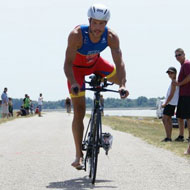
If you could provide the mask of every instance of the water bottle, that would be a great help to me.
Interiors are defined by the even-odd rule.
[[[103,133],[102,138],[102,145],[105,151],[106,151],[106,156],[108,153],[108,152],[112,146],[113,138],[113,136],[109,133]]]

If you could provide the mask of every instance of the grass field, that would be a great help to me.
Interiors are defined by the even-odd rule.
[[[173,128],[172,135],[173,142],[161,142],[165,137],[165,132],[164,127],[161,120],[159,119],[143,117],[122,117],[108,116],[104,116],[103,119],[103,124],[112,127],[113,129],[129,133],[133,135],[142,139],[150,144],[169,150],[175,153],[176,154],[184,157],[184,151],[187,149],[188,143],[187,141],[181,142],[175,142],[174,139],[178,136],[179,132],[179,128]],[[186,128],[185,131],[185,138],[189,137],[188,136],[187,132],[188,132]]]
[[[34,116],[35,114],[32,115],[22,116],[17,117],[16,114],[16,112],[14,112],[13,117],[5,118],[0,118],[0,125],[1,123],[5,123],[5,122],[13,120],[18,118],[22,118],[23,117],[24,118]]]
[[[0,124],[5,122],[13,120],[17,118],[16,115],[15,113],[13,117],[5,118],[0,118]]]

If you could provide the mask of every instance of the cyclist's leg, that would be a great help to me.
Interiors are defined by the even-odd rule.
[[[85,98],[83,95],[82,97],[72,98],[73,108],[74,115],[72,125],[72,130],[75,144],[76,152],[76,159],[72,164],[72,166],[76,167],[81,165],[80,160],[81,157],[83,157],[82,150],[82,144],[83,134],[84,126],[83,121],[85,114]]]
[[[115,73],[112,77],[108,78],[108,81],[112,82],[119,85],[119,82],[116,72]]]
[[[83,121],[85,114],[85,91],[83,90],[85,86],[84,83],[84,78],[85,74],[84,70],[79,68],[73,67],[73,71],[75,78],[77,82],[80,86],[81,87],[80,91],[78,95],[75,95],[71,94],[70,89],[70,84],[68,81],[68,86],[71,98],[72,98],[73,110],[74,115],[72,125],[72,130],[75,144],[76,152],[76,159],[72,164],[72,166],[76,167],[76,168],[81,165],[80,160],[81,157],[83,156],[82,151],[82,144],[83,132],[84,128]]]
[[[114,65],[111,64],[107,61],[101,57],[99,57],[98,62],[97,60],[96,67],[94,69],[94,73],[97,74],[98,74],[103,77],[105,77],[109,80],[107,81],[114,82],[115,84],[119,84],[118,79],[116,74],[116,70],[114,66]]]

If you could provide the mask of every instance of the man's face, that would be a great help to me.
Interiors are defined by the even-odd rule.
[[[185,59],[185,54],[181,52],[177,52],[179,51],[175,52],[175,56],[178,62],[183,63],[184,63]]]
[[[90,19],[90,30],[91,34],[95,37],[100,37],[103,33],[105,29],[105,27],[107,23],[108,22],[94,19]]]

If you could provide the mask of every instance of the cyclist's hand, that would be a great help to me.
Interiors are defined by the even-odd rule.
[[[120,87],[119,90],[120,96],[123,100],[124,99],[129,95],[129,93],[126,89],[125,87]]]
[[[78,95],[79,91],[80,93],[80,88],[79,84],[75,83],[71,85],[71,93],[74,95]]]

